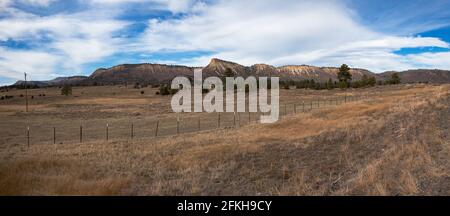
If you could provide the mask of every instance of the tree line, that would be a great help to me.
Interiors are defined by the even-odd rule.
[[[373,76],[369,76],[364,73],[360,80],[352,80],[352,75],[350,72],[350,67],[344,63],[339,69],[339,71],[337,74],[337,80],[333,81],[330,77],[327,82],[319,82],[313,79],[309,79],[298,81],[291,80],[285,81],[280,81],[280,88],[289,89],[294,86],[298,89],[311,89],[322,90],[327,89],[329,90],[337,88],[343,89],[350,88],[356,88],[371,87],[377,85],[393,85],[401,83],[401,79],[397,73],[392,73],[389,79],[384,81],[382,80],[378,80]],[[157,93],[161,95],[171,95],[175,94],[179,90],[170,88],[170,84],[161,84]],[[234,72],[230,68],[226,68],[221,78],[224,83],[226,77],[235,77]],[[269,89],[271,88],[270,79],[266,87]],[[204,94],[210,91],[208,89],[204,89],[203,92]],[[259,89],[259,80],[257,80],[257,86]],[[248,92],[248,87],[247,85],[245,91]],[[225,84],[224,86],[223,86],[225,91]],[[235,90],[237,88],[235,85]]]

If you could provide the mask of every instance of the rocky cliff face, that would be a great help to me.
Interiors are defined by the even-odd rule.
[[[250,67],[246,67],[232,62],[225,61],[217,59],[212,59],[211,63],[203,70],[208,72],[208,74],[215,75],[223,75],[226,68],[230,68],[235,74],[246,77],[250,75],[257,76],[275,76],[280,77],[281,80],[295,80],[314,79],[321,82],[327,81],[329,79],[336,80],[339,68],[325,67],[319,67],[304,65],[292,65],[277,67],[265,64],[255,64]],[[360,80],[364,74],[370,76],[374,76],[378,79],[384,79],[378,75],[367,70],[361,69],[351,69],[350,72],[355,80]],[[210,72],[215,71],[215,74]]]

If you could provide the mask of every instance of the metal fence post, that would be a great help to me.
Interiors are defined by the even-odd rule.
[[[56,144],[56,129],[57,128],[53,127],[53,144]]]
[[[83,137],[82,130],[82,125],[80,125],[80,143],[82,143],[82,135]]]
[[[106,141],[110,140],[109,139],[109,125],[107,122],[106,127]]]

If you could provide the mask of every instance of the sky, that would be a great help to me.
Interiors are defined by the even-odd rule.
[[[436,68],[450,70],[450,1],[446,0],[319,0],[257,0],[47,0],[0,0],[0,85],[10,84],[22,78],[25,71],[32,80],[46,80],[62,76],[89,75],[98,68],[106,68],[125,63],[155,63],[206,66],[212,57],[236,62],[248,66],[257,63],[271,64],[276,66],[305,64],[319,66],[338,66],[344,63],[352,67],[369,69],[374,72],[397,71],[419,68]]]

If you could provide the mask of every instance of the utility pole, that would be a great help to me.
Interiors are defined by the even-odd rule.
[[[26,106],[26,112],[28,112],[28,96],[27,87],[28,89],[27,84],[27,75],[28,74],[24,73],[25,79],[25,92]]]

